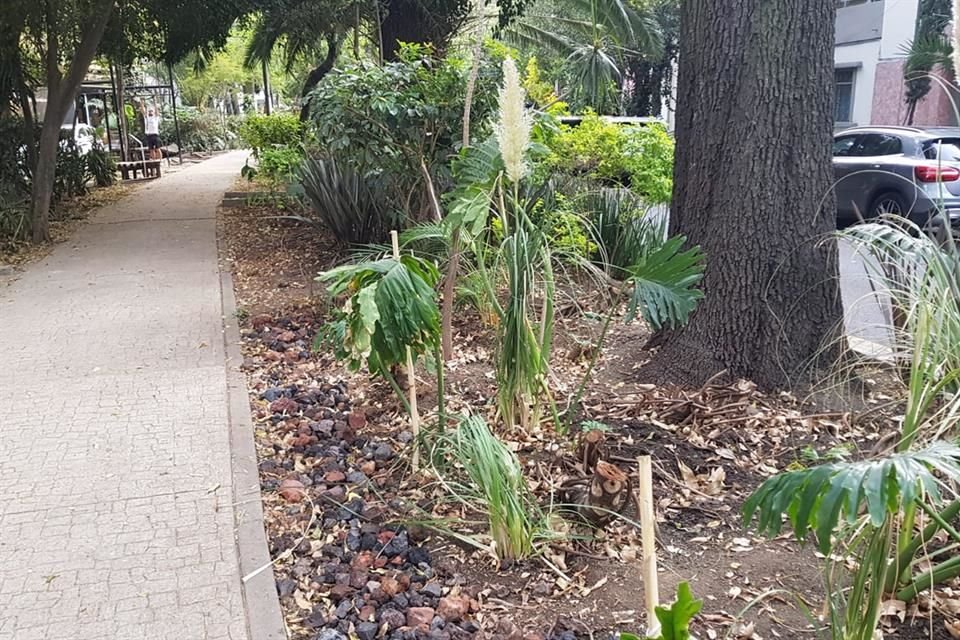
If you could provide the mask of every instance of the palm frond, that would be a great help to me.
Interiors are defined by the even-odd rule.
[[[576,49],[577,44],[564,35],[540,27],[528,20],[519,20],[508,29],[504,31],[504,38],[509,44],[520,47],[541,48],[561,56],[568,56]]]
[[[910,79],[911,73],[925,72],[933,69],[937,64],[949,69],[953,67],[952,57],[954,48],[952,42],[945,36],[925,37],[905,43],[901,48],[901,52],[906,58],[904,69],[905,78]]]

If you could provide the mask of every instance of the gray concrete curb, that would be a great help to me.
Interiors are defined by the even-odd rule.
[[[240,369],[243,359],[240,349],[240,335],[236,313],[237,309],[231,273],[221,267],[220,278],[226,360],[227,392],[231,450],[235,538],[241,577],[247,576],[263,567],[268,567],[241,584],[247,622],[249,640],[287,640],[286,633],[272,570],[264,526],[257,458],[246,381]]]

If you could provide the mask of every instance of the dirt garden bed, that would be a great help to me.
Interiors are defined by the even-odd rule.
[[[274,213],[269,204],[221,209],[221,259],[233,272],[242,323],[244,362],[257,441],[266,520],[280,598],[291,638],[324,640],[427,637],[439,640],[478,637],[521,639],[608,637],[616,631],[640,632],[645,628],[638,529],[622,520],[601,531],[580,530],[550,550],[546,560],[500,565],[491,554],[437,531],[438,521],[466,534],[475,530],[469,514],[440,498],[441,490],[430,473],[413,474],[403,453],[412,439],[404,412],[385,383],[345,371],[326,350],[312,347],[327,318],[327,306],[313,275],[343,260],[331,239],[293,222],[267,218]],[[637,323],[615,327],[584,400],[585,418],[607,425],[607,459],[632,474],[638,454],[650,454],[654,461],[661,601],[669,602],[679,581],[687,581],[705,606],[692,627],[697,638],[816,638],[816,629],[801,608],[818,613],[824,603],[819,561],[811,547],[802,547],[787,536],[767,542],[742,525],[741,507],[747,495],[769,475],[843,449],[854,457],[866,455],[892,426],[897,407],[886,392],[886,373],[866,370],[864,396],[843,405],[806,402],[789,394],[763,395],[747,382],[688,390],[639,385],[632,380],[635,369],[645,358],[646,328]],[[458,353],[447,369],[450,407],[493,408],[495,391],[488,331],[464,309],[456,323]],[[562,480],[577,476],[575,437],[538,429],[526,434],[500,433],[523,461],[528,480],[543,501]],[[581,318],[563,320],[553,367],[558,398],[572,393],[588,361],[582,347],[595,329]],[[931,621],[930,600],[883,618],[891,638],[948,637],[942,618],[953,593],[948,589],[937,596]],[[419,372],[421,411],[428,412],[435,401],[429,373]]]

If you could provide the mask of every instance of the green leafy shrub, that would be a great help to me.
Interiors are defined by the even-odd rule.
[[[277,147],[263,149],[260,154],[258,166],[260,175],[273,183],[288,183],[294,179],[304,158],[300,147]]]
[[[87,167],[90,174],[98,187],[105,187],[114,184],[115,180],[116,164],[112,156],[107,149],[99,145],[95,145],[86,156]]]
[[[551,141],[551,154],[550,163],[555,169],[574,175],[584,175],[610,183],[627,185],[628,177],[624,156],[625,135],[622,127],[604,120],[594,113],[588,112],[577,126],[561,125],[560,134]]]
[[[237,148],[239,140],[238,130],[243,120],[242,116],[224,116],[212,111],[200,111],[192,107],[182,107],[177,109],[177,121],[180,131],[180,142],[185,150],[200,152],[220,151]],[[161,140],[168,145],[177,143],[176,127],[172,115],[168,112],[162,116],[160,131]]]
[[[29,228],[29,201],[27,197],[9,202],[0,197],[0,248],[7,244],[13,244],[26,239]]]
[[[295,147],[301,144],[303,133],[303,124],[294,114],[278,113],[270,115],[251,114],[244,119],[239,129],[239,136],[243,143],[253,151],[253,155],[259,159],[261,154],[267,149],[281,147]]]
[[[83,195],[87,192],[87,182],[91,177],[86,159],[80,152],[72,135],[61,140],[56,159],[56,175],[53,195],[55,200]]]
[[[390,175],[391,200],[402,204],[407,216],[414,219],[429,208],[423,168],[427,169],[437,192],[442,192],[450,182],[448,160],[461,145],[463,112],[470,63],[462,57],[436,58],[430,48],[422,45],[403,45],[398,60],[382,65],[356,65],[334,70],[325,76],[311,95],[311,123],[317,146],[364,174]],[[497,95],[495,84],[500,72],[486,54],[479,70],[472,110],[472,135],[483,139],[489,132],[489,118]]]
[[[515,453],[509,449],[495,436],[482,418],[471,416],[462,420],[453,438],[453,457],[466,472],[469,483],[459,488],[460,497],[472,496],[478,498],[474,501],[487,515],[489,530],[494,543],[494,551],[499,559],[523,559],[532,555],[546,519],[535,498],[530,492],[522,473],[522,467]]]
[[[666,241],[666,218],[658,220],[649,215],[648,208],[639,196],[626,188],[601,188],[594,191],[588,191],[577,201],[588,220],[594,249],[592,259],[616,279],[626,277],[628,268],[638,263]]]
[[[30,193],[30,178],[21,147],[23,143],[23,122],[19,117],[5,116],[0,119],[0,199],[17,199]]]
[[[692,637],[689,628],[693,619],[701,609],[703,604],[702,600],[694,599],[688,582],[684,581],[678,584],[676,600],[668,607],[660,606],[656,607],[655,612],[659,626],[659,634],[654,637],[645,636],[646,640],[688,640]],[[639,636],[628,633],[621,633],[618,640],[644,640]]]
[[[630,188],[651,203],[668,203],[672,196],[674,149],[674,142],[662,125],[630,126],[625,132],[625,139],[623,144],[624,166],[630,177]]]
[[[662,126],[655,124],[630,126],[626,127],[606,121],[593,113],[587,113],[579,125],[574,127],[561,125],[560,133],[547,140],[551,153],[548,163],[553,170],[576,176],[586,176],[600,181],[608,186],[628,186],[648,203],[666,203],[671,199],[674,143]]]

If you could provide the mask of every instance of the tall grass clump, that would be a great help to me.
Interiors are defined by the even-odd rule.
[[[496,437],[482,418],[472,415],[462,420],[452,439],[452,457],[463,468],[470,483],[457,488],[458,494],[486,513],[494,551],[498,558],[514,560],[526,558],[533,554],[536,542],[542,531],[543,514],[528,489],[517,456]]]

